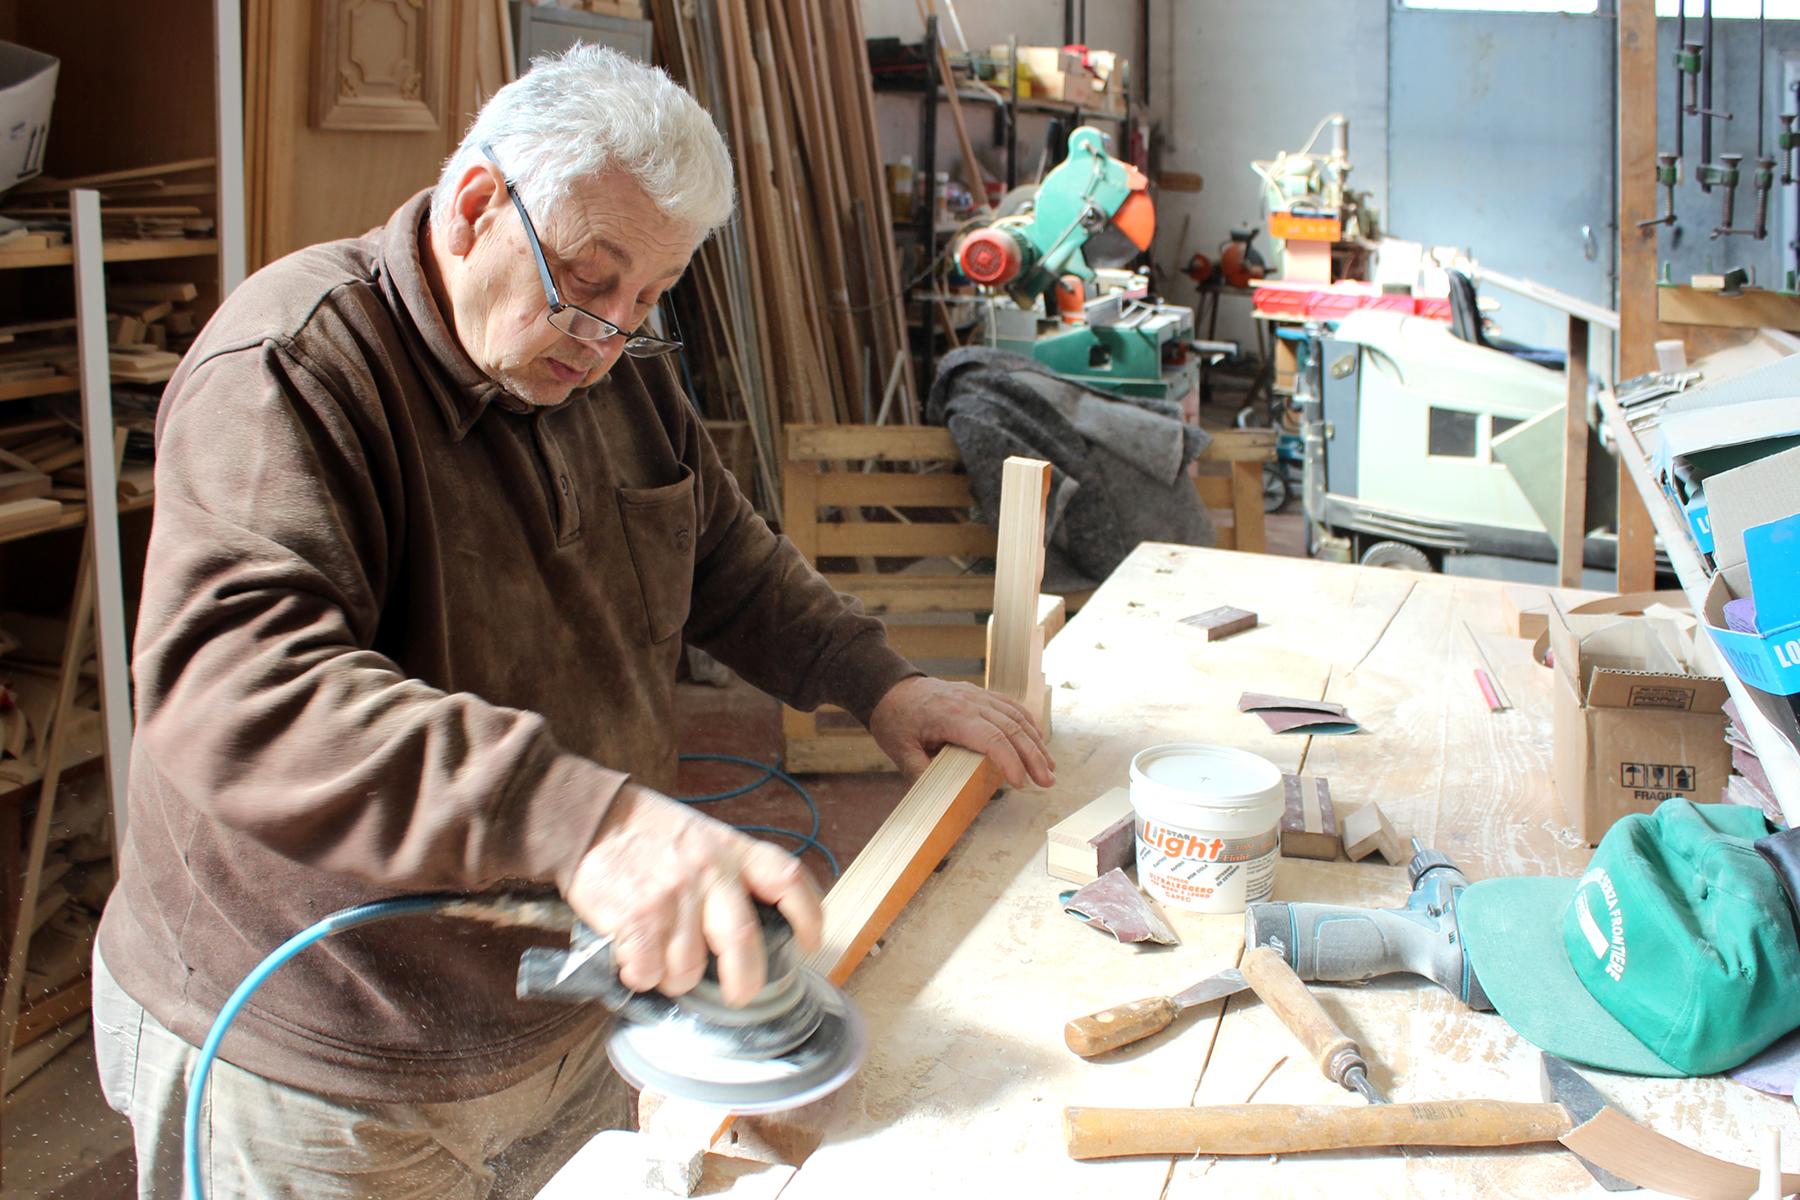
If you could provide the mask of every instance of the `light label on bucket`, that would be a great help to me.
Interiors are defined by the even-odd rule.
[[[1279,843],[1277,829],[1250,836],[1228,836],[1176,827],[1148,818],[1139,818],[1136,828],[1139,881],[1154,898],[1182,907],[1210,911],[1239,911],[1249,901],[1265,899],[1272,891]]]

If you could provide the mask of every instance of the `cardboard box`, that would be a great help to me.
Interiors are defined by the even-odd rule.
[[[41,173],[45,152],[60,60],[46,54],[9,42],[0,42],[0,192]]]
[[[1552,595],[1548,615],[1548,640],[1554,656],[1553,769],[1557,792],[1571,824],[1588,845],[1594,845],[1618,819],[1630,813],[1650,811],[1666,799],[1679,797],[1702,802],[1717,801],[1730,773],[1730,750],[1724,740],[1726,687],[1722,679],[1695,671],[1694,630],[1676,620],[1654,615],[1572,614]]]
[[[1123,113],[1125,105],[1124,88],[1128,70],[1123,59],[1110,51],[1088,49],[1084,65],[1082,54],[1059,47],[1019,46],[1017,52],[1019,61],[1029,72],[1032,80],[1030,97],[1078,103],[1085,111],[1097,113]],[[1004,62],[1007,48],[999,46],[990,51]]]
[[[1509,584],[1502,589],[1502,609],[1506,623],[1514,636],[1535,641],[1544,634],[1547,628],[1551,588]],[[1560,589],[1557,593],[1567,609],[1608,597],[1610,593],[1573,589]]]

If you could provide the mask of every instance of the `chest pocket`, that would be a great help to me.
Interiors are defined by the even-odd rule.
[[[680,481],[655,488],[618,488],[617,495],[624,533],[639,585],[650,641],[657,644],[681,632],[689,612],[693,582],[697,516],[694,473],[683,464]]]

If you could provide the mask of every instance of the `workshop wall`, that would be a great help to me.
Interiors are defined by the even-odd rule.
[[[1699,159],[1699,120],[1687,119],[1684,177],[1676,196],[1677,226],[1659,232],[1659,260],[1672,262],[1674,278],[1684,281],[1695,273],[1717,273],[1736,266],[1750,267],[1754,281],[1768,287],[1781,287],[1794,259],[1788,244],[1795,236],[1796,187],[1778,186],[1771,198],[1770,237],[1760,243],[1746,237],[1712,238],[1711,233],[1722,217],[1719,192],[1703,193],[1694,178]],[[1734,120],[1714,122],[1714,158],[1727,151],[1745,155],[1734,224],[1748,228],[1754,221],[1754,197],[1750,182],[1756,156],[1757,27],[1754,20],[1715,20],[1714,110],[1733,113]],[[1787,83],[1800,76],[1800,21],[1769,21],[1766,35],[1765,138],[1769,153],[1778,156],[1779,113],[1796,109]],[[1658,150],[1674,151],[1675,121],[1671,62],[1678,45],[1677,21],[1665,19],[1658,21]],[[1689,17],[1688,40],[1700,40],[1699,18]]]

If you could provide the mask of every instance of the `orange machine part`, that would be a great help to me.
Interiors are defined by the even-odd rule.
[[[1284,240],[1323,241],[1334,242],[1342,237],[1342,221],[1335,217],[1300,216],[1287,211],[1277,211],[1270,214],[1269,232],[1272,237]]]
[[[1072,275],[1065,275],[1057,283],[1055,289],[1055,298],[1059,317],[1066,323],[1085,323],[1086,286],[1079,277]]]
[[[1155,212],[1154,205],[1146,191],[1133,191],[1113,217],[1113,224],[1140,250],[1148,250],[1152,242],[1155,228]]]
[[[978,285],[993,287],[1005,286],[1018,276],[1022,268],[1022,256],[1016,239],[1009,234],[991,227],[978,230],[965,237],[959,251],[959,261],[964,274]]]

